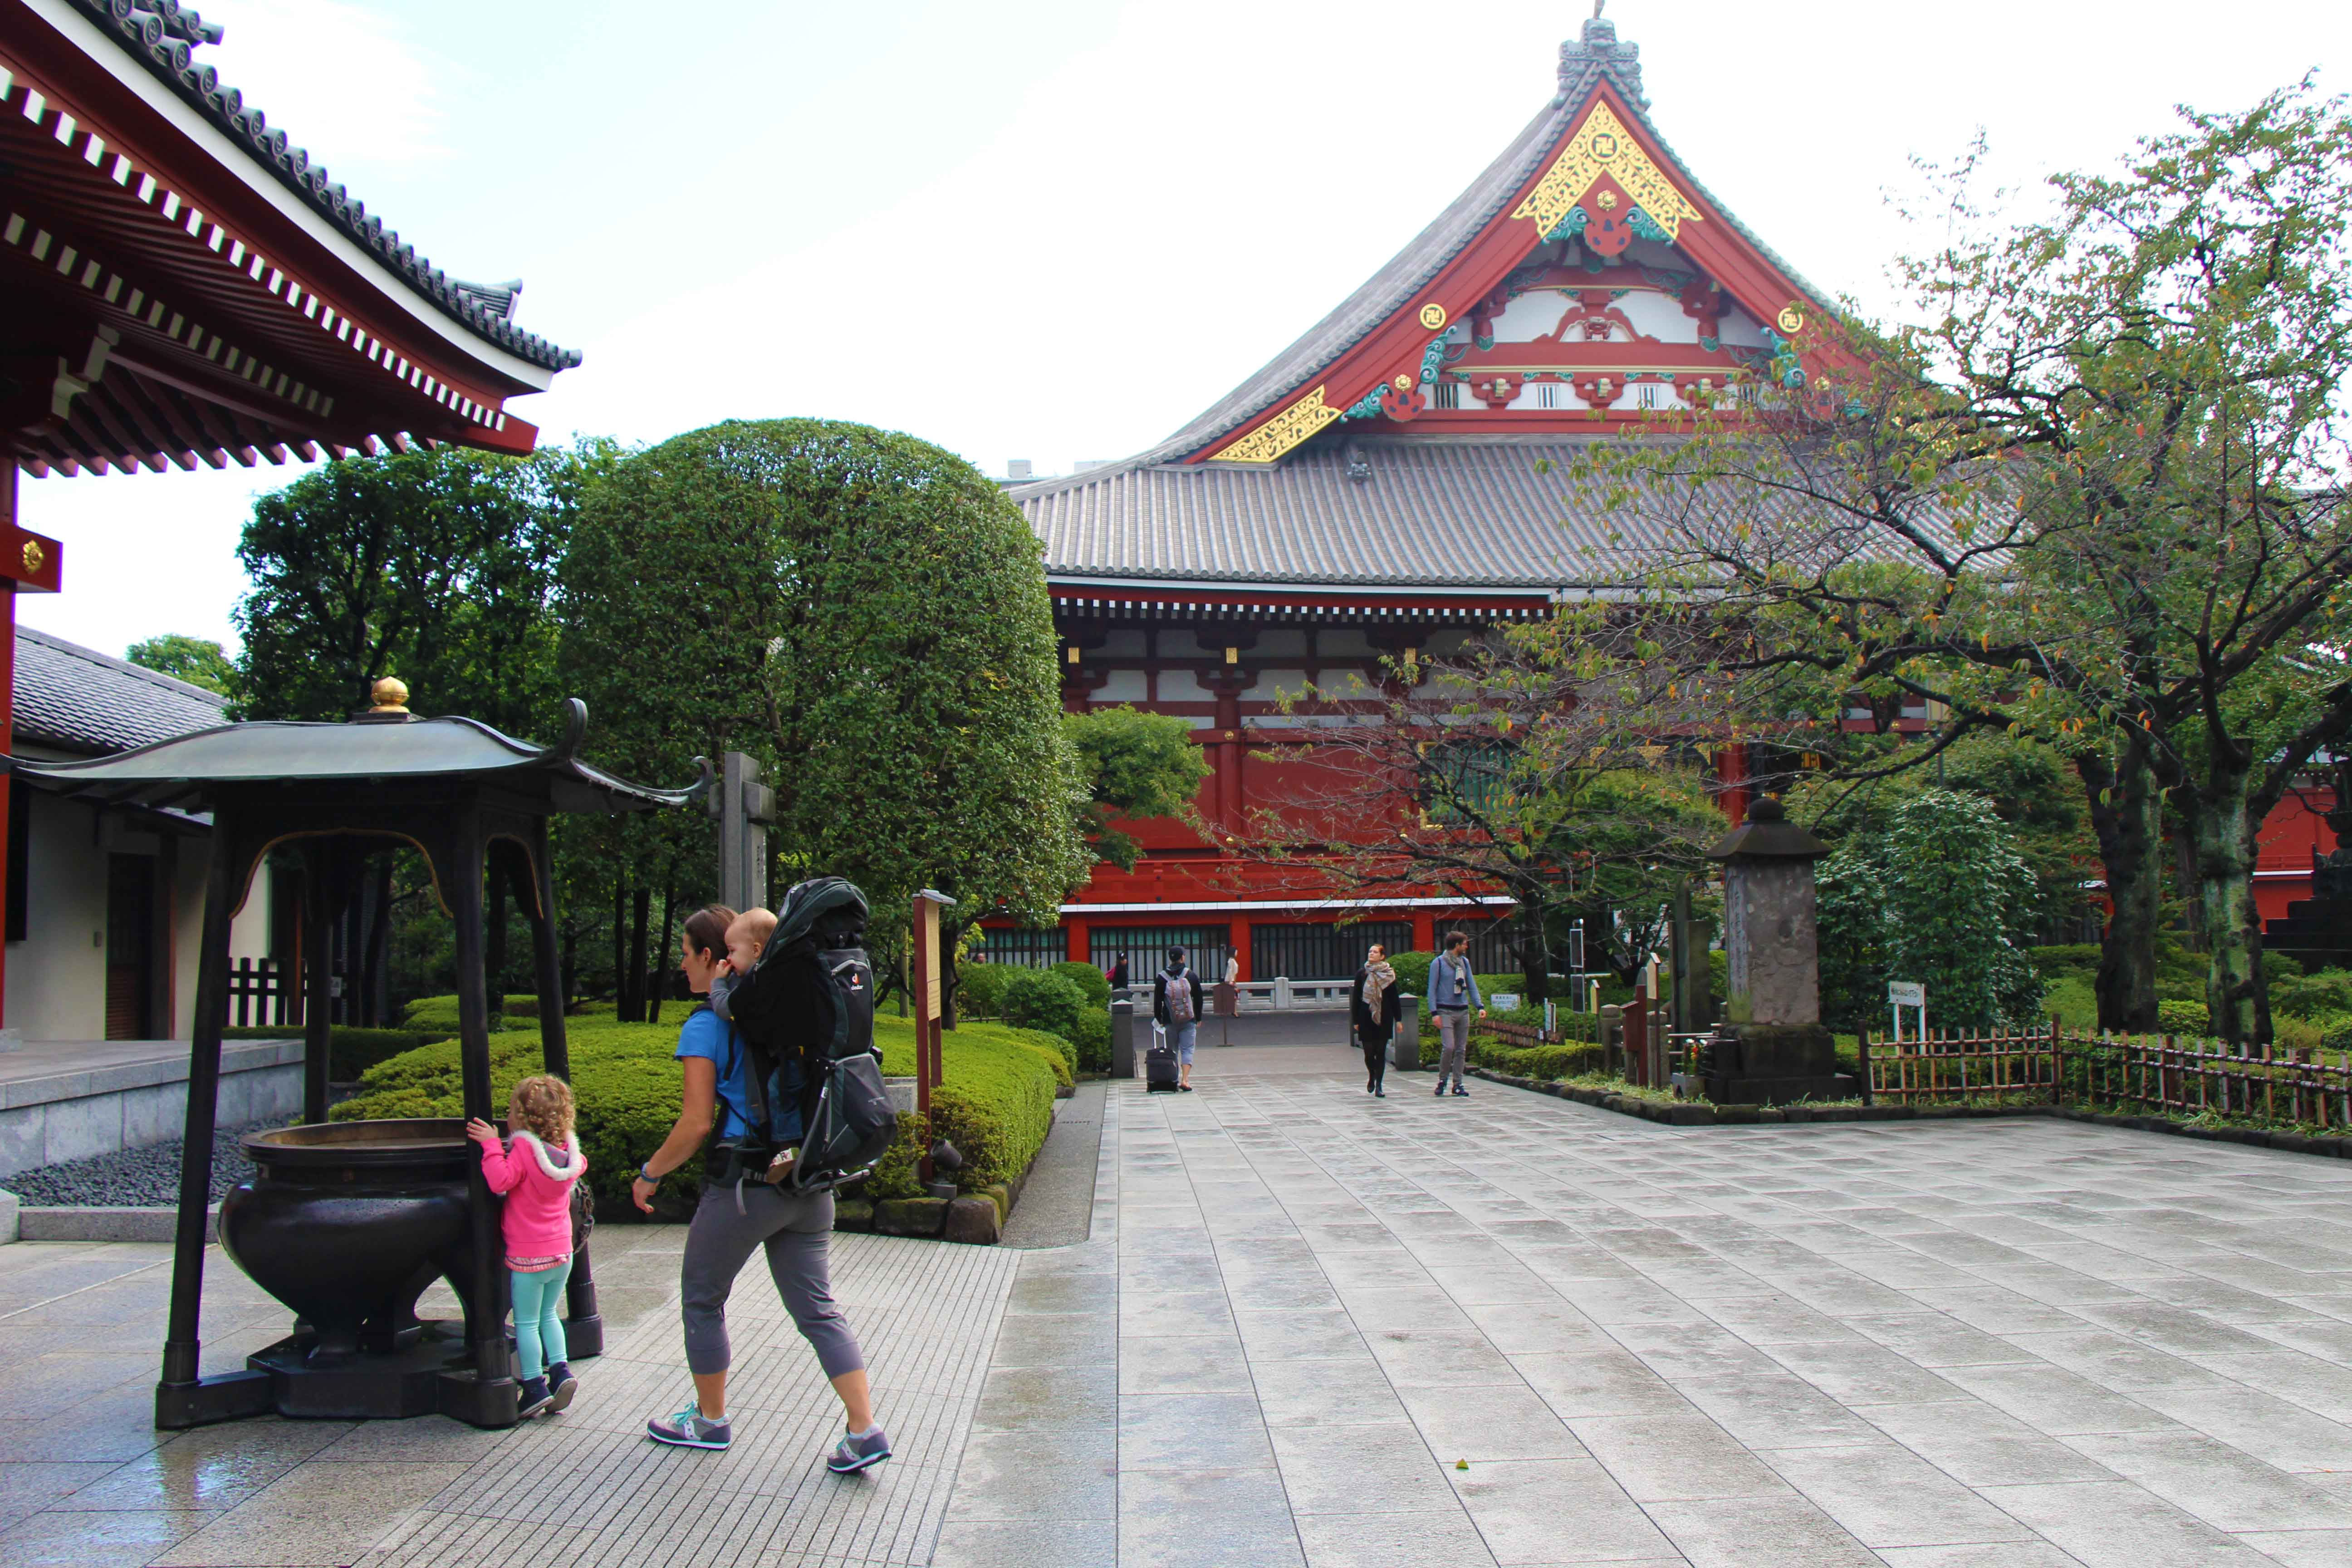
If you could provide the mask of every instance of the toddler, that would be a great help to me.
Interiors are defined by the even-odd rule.
[[[479,1119],[469,1120],[466,1131],[480,1145],[484,1176],[491,1191],[504,1195],[502,1231],[510,1282],[519,1368],[522,1380],[519,1414],[522,1418],[567,1408],[577,1388],[558,1310],[572,1265],[572,1194],[587,1162],[574,1145],[574,1099],[568,1084],[554,1076],[534,1076],[518,1082],[512,1091],[508,1117],[512,1146],[503,1145],[496,1129]]]

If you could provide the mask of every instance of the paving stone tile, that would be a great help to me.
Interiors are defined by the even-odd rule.
[[[1117,1373],[1109,1369],[1004,1369],[988,1373],[971,1425],[982,1430],[1037,1430],[1078,1426],[1105,1426],[1116,1422]]]
[[[162,1568],[300,1568],[352,1563],[404,1512],[422,1506],[465,1473],[464,1464],[373,1462],[303,1465],[230,1509],[153,1558]]]
[[[2045,1542],[2036,1541],[1880,1549],[1876,1554],[1890,1568],[2082,1568],[2081,1561]]]
[[[2255,1567],[2267,1560],[2250,1547],[2129,1481],[2118,1480],[1981,1489],[1983,1497],[2091,1568],[2204,1568],[2208,1564]]]
[[[1292,1508],[1298,1513],[1458,1512],[1458,1506],[1421,1433],[1409,1422],[1348,1426],[1286,1426],[1270,1428],[1283,1488]]]
[[[1508,1359],[1515,1373],[1562,1418],[1627,1415],[1688,1414],[1691,1405],[1672,1384],[1630,1352],[1617,1351],[1593,1354],[1558,1354],[1514,1355]]]
[[[1116,1521],[983,1521],[959,1517],[941,1526],[935,1554],[929,1559],[933,1568],[1116,1568],[1118,1559],[1118,1534]]]
[[[1496,1563],[1503,1565],[1679,1560],[1674,1547],[1596,1459],[1579,1458],[1473,1464],[1468,1470],[1444,1470]]]
[[[2032,1533],[1965,1486],[1900,1445],[1884,1439],[1865,1446],[1759,1450],[1757,1456],[1864,1544],[1873,1548],[2013,1542],[2033,1540]]]
[[[1349,1426],[1408,1420],[1406,1408],[1377,1363],[1369,1354],[1345,1361],[1295,1360],[1255,1363],[1251,1370],[1260,1410],[1268,1426]]]
[[[1569,1428],[1630,1496],[1645,1506],[1657,1501],[1701,1499],[1768,1499],[1788,1496],[1792,1489],[1744,1446],[1705,1415],[1692,1415],[1611,1416],[1570,1419]]]
[[[1308,1568],[1425,1568],[1439,1563],[1449,1568],[1483,1568],[1497,1562],[1470,1519],[1459,1512],[1301,1514],[1294,1521]]]
[[[975,1433],[961,1453],[956,1475],[952,1509],[956,1520],[966,1521],[1116,1521],[1117,1485],[1120,1458],[1119,1435],[1112,1430],[1066,1429],[1046,1432]]]
[[[1916,1404],[1963,1397],[1961,1390],[1944,1377],[1923,1369],[1902,1355],[1874,1343],[1836,1342],[1788,1343],[1766,1347],[1769,1354],[1784,1367],[1849,1406],[1895,1403]]]
[[[1440,1462],[1583,1458],[1586,1450],[1538,1394],[1527,1387],[1493,1386],[1453,1389],[1411,1386],[1399,1389],[1400,1398]]]
[[[1120,1473],[1206,1465],[1221,1468],[1260,1468],[1272,1465],[1274,1457],[1254,1394],[1155,1394],[1120,1398],[1118,1429],[1118,1462]]]
[[[1877,1430],[1858,1415],[1796,1376],[1775,1367],[1766,1374],[1677,1380],[1673,1390],[1742,1443],[1751,1447],[1846,1447],[1875,1440]]]
[[[1249,1393],[1253,1387],[1250,1363],[1238,1338],[1211,1336],[1138,1337],[1118,1340],[1118,1389],[1121,1395],[1188,1393]],[[1369,1355],[1359,1347],[1360,1357],[1369,1363]]]
[[[2195,1431],[2174,1430],[2072,1437],[2068,1445],[2114,1472],[2221,1530],[2235,1532],[2262,1529],[2287,1531],[2352,1530],[2352,1497],[2335,1493]]]
[[[350,1423],[269,1421],[207,1427],[172,1436],[159,1447],[82,1487],[52,1506],[68,1510],[177,1511],[227,1509],[241,1503],[309,1459],[321,1455],[355,1429]],[[455,1457],[444,1454],[438,1462],[447,1463]]]
[[[1363,1336],[1355,1319],[1349,1312],[1335,1309],[1310,1310],[1239,1310],[1233,1317],[1245,1352],[1251,1359],[1313,1358],[1327,1354],[1347,1354],[1363,1343]]]
[[[1675,1383],[1699,1378],[1769,1374],[1781,1371],[1780,1365],[1759,1349],[1728,1331],[1711,1322],[1670,1324],[1643,1323],[1621,1325],[1612,1331],[1615,1339],[1659,1374]]]
[[[0,1560],[13,1568],[141,1568],[219,1515],[209,1512],[165,1510],[95,1513],[39,1512],[0,1533]]]
[[[2237,1539],[2285,1568],[2338,1568],[2352,1561],[2352,1530],[2290,1531],[2258,1531],[2242,1533]]]
[[[1879,1405],[1854,1413],[1872,1426],[1965,1485],[1975,1487],[2036,1484],[2063,1481],[2102,1481],[2116,1479],[2113,1472],[2059,1438],[2049,1436],[1990,1405],[1972,1400],[1919,1405]]]
[[[1695,1568],[1875,1568],[1883,1562],[1809,1500],[1791,1493],[1784,1497],[1718,1499],[1656,1502],[1645,1505],[1647,1515]]]
[[[1487,1384],[1514,1385],[1523,1381],[1510,1363],[1476,1332],[1390,1330],[1368,1334],[1364,1340],[1393,1384],[1399,1386],[1418,1385],[1445,1387]]]

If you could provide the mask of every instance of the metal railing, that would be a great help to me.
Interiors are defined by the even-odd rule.
[[[1339,1010],[1347,1008],[1353,980],[1299,981],[1279,978],[1267,982],[1237,983],[1234,986],[1236,1011],[1239,1015],[1291,1010]],[[1150,1013],[1155,988],[1147,983],[1114,992],[1114,999],[1123,996],[1134,1002],[1139,1012]],[[1215,1016],[1217,985],[1206,985],[1204,1001],[1212,1015]]]

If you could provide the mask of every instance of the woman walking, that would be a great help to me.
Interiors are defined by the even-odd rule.
[[[1390,1045],[1396,1024],[1398,979],[1381,944],[1370,945],[1365,964],[1358,973],[1350,995],[1353,1033],[1363,1053],[1368,1074],[1368,1093],[1384,1099],[1384,1077]]]
[[[732,1283],[754,1249],[763,1249],[776,1290],[843,1403],[848,1433],[826,1460],[836,1474],[860,1470],[891,1457],[887,1437],[873,1418],[868,1381],[858,1343],[831,1295],[828,1250],[835,1208],[830,1191],[793,1192],[763,1179],[722,1180],[738,1143],[751,1135],[748,1050],[736,1027],[705,1005],[688,1017],[675,1055],[683,1064],[682,1110],[666,1142],[639,1169],[631,1197],[646,1213],[659,1178],[686,1163],[709,1138],[704,1187],[686,1240],[681,1272],[685,1346],[696,1398],[675,1415],[647,1422],[648,1436],[664,1444],[722,1450],[732,1442],[725,1400],[730,1355],[724,1312]],[[692,993],[708,995],[714,978],[748,969],[775,923],[772,915],[714,905],[698,910],[686,921],[681,959]],[[773,1109],[775,1143],[786,1147],[802,1137],[802,1068],[788,1057],[769,1077],[765,1102]]]

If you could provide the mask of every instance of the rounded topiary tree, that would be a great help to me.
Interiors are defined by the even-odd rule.
[[[1016,1026],[1043,1030],[1076,1041],[1082,1017],[1093,1010],[1087,996],[1070,977],[1049,970],[1024,969],[1016,972],[1004,989],[1002,1005],[1004,1021]]]
[[[914,892],[929,885],[954,894],[966,920],[996,909],[1044,924],[1088,870],[1078,827],[1086,784],[1061,722],[1055,637],[1034,533],[996,486],[961,458],[908,436],[835,421],[789,419],[716,424],[628,457],[589,495],[562,574],[567,682],[600,713],[598,758],[636,776],[671,778],[685,757],[730,746],[763,754],[778,800],[772,838],[786,878],[837,873],[859,884],[876,909],[874,945],[888,952]],[[638,853],[708,863],[707,827],[682,819],[621,831],[679,837]]]

